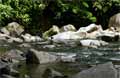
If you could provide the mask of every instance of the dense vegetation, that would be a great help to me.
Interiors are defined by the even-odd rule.
[[[89,24],[95,22],[93,23],[101,24],[105,28],[107,27],[109,18],[113,15],[119,12],[120,12],[120,0],[102,0],[104,1],[98,0],[0,0],[0,25],[1,27],[6,25],[10,22],[15,21],[19,23],[25,27],[26,31],[26,32],[30,32],[33,34],[34,34],[42,30],[43,31],[47,30],[50,27],[54,24],[59,26],[60,28],[62,25],[71,24],[72,24],[76,26],[76,28],[78,28],[82,26],[85,26]]]

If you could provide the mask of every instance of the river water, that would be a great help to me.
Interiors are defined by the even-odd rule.
[[[71,75],[76,74],[76,73],[89,68],[94,65],[104,63],[111,61],[115,64],[117,65],[120,64],[120,42],[111,42],[113,43],[109,43],[109,45],[100,47],[98,48],[91,48],[78,46],[74,47],[66,46],[62,46],[54,48],[48,49],[40,49],[41,45],[35,45],[34,47],[38,49],[39,50],[41,50],[49,52],[62,52],[77,53],[77,61],[74,63],[56,63],[48,64],[36,65],[30,64],[32,65],[26,65],[25,63],[21,63],[21,65],[18,70],[19,71],[21,72],[21,78],[24,78],[24,74],[26,74],[30,76],[30,78],[46,78],[43,75],[45,69],[47,68],[51,68],[62,73],[62,74],[70,76]]]

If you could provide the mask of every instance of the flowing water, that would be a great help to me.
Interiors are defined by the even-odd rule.
[[[49,52],[63,52],[76,53],[79,55],[75,58],[77,58],[77,62],[75,63],[60,63],[54,64],[38,65],[30,65],[26,67],[25,67],[27,71],[28,75],[30,75],[31,78],[45,78],[42,75],[45,69],[48,68],[52,68],[64,74],[65,75],[69,75],[69,76],[78,73],[76,72],[81,72],[79,71],[84,70],[92,66],[97,64],[104,63],[111,61],[115,64],[120,64],[120,42],[112,42],[114,43],[110,43],[109,45],[97,48],[79,47],[81,46],[74,47],[64,46],[63,46],[50,49],[42,49],[43,50]],[[34,46],[38,48],[37,49],[41,50],[41,48],[39,48],[40,46],[38,45]]]
[[[43,75],[45,69],[48,68],[52,68],[64,74],[65,75],[69,75],[69,76],[81,71],[82,70],[86,69],[94,65],[104,63],[111,61],[115,64],[119,65],[120,63],[120,42],[113,42],[109,44],[110,45],[99,47],[100,48],[96,48],[80,47],[81,46],[74,47],[62,46],[54,48],[48,49],[41,49],[40,46],[41,45],[35,45],[33,46],[39,50],[47,51],[48,52],[63,52],[76,53],[78,54],[76,58],[77,58],[77,62],[73,63],[60,63],[50,64],[34,65],[26,65],[25,63],[21,63],[21,65],[19,69],[18,69],[21,73],[21,78],[25,78],[23,76],[24,74],[28,74],[30,77],[31,78],[46,78]]]

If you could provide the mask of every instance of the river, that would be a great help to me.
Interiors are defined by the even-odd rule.
[[[22,64],[20,71],[23,73],[23,71],[28,74],[31,78],[46,78],[41,74],[43,74],[45,69],[48,68],[52,68],[62,73],[62,74],[70,76],[71,75],[76,74],[76,73],[89,68],[94,65],[108,62],[112,61],[115,65],[119,65],[120,63],[120,42],[113,42],[109,44],[110,45],[100,47],[98,48],[93,48],[83,47],[77,46],[75,47],[63,46],[50,49],[42,49],[43,51],[52,52],[63,52],[76,53],[78,54],[76,58],[77,58],[77,61],[74,63],[61,63],[53,64],[55,63],[50,64],[34,65],[30,65]],[[38,45],[34,46],[39,50],[41,50],[40,46]]]

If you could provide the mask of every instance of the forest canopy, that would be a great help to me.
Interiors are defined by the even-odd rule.
[[[39,31],[44,31],[51,27],[53,25],[57,25],[60,27],[67,24],[73,24],[77,28],[88,25],[88,24],[93,23],[100,24],[102,25],[104,29],[106,29],[108,25],[109,18],[113,15],[120,12],[120,0],[0,0],[0,27],[6,26],[9,23],[14,21],[19,23],[19,24],[23,25],[25,29],[29,32],[33,34],[37,33]]]

